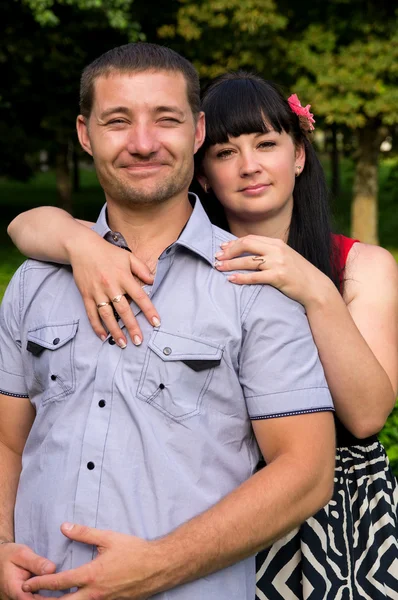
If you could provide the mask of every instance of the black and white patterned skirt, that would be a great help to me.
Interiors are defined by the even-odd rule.
[[[297,529],[257,556],[257,580],[256,599],[262,600],[398,600],[398,488],[397,481],[392,472],[383,446],[376,440],[368,445],[358,445],[337,448],[334,495],[329,504]]]

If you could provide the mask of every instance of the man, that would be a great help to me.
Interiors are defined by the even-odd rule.
[[[161,600],[253,600],[255,591],[254,554],[295,527],[327,502],[332,492],[334,445],[331,401],[303,308],[271,287],[232,286],[213,267],[215,250],[231,236],[210,224],[198,200],[187,196],[193,173],[193,156],[204,139],[204,116],[199,110],[199,83],[192,65],[173,51],[150,44],[130,44],[106,53],[84,71],[81,92],[81,112],[76,124],[81,145],[92,156],[107,202],[94,228],[98,234],[128,247],[152,269],[156,266],[156,278],[148,290],[163,319],[153,331],[136,306],[134,311],[144,334],[144,343],[120,349],[110,337],[102,342],[93,334],[69,268],[29,261],[15,274],[3,301],[0,328],[0,430],[1,500],[0,590],[2,599],[29,600],[35,592],[50,596],[78,588],[74,600],[157,597]],[[255,474],[261,450],[268,466]],[[98,299],[98,310],[109,309],[109,299]],[[12,517],[15,499],[15,543]],[[125,297],[112,300],[127,304]]]

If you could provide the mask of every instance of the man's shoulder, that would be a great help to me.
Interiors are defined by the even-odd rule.
[[[212,228],[214,240],[221,243],[228,242],[237,239],[237,237],[229,232],[228,232],[213,224],[212,223]]]
[[[32,259],[28,259],[21,264],[14,274],[8,286],[3,299],[3,303],[11,302],[15,301],[15,297],[18,296],[20,306],[26,305],[27,301],[41,302],[42,292],[50,288],[55,291],[59,290],[61,281],[72,278],[72,271],[70,266],[44,262]]]

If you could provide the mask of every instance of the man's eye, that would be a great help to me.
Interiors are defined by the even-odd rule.
[[[170,117],[166,117],[161,119],[160,120],[161,123],[170,124],[178,124],[182,122],[178,120],[178,119]]]
[[[124,124],[127,122],[122,119],[113,119],[107,123],[109,125],[120,124]]]

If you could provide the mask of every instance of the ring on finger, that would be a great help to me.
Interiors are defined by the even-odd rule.
[[[266,263],[266,257],[264,256],[252,256],[252,260],[256,262],[258,262],[257,269],[257,270],[261,270],[261,266]]]
[[[97,309],[99,309],[105,306],[107,306],[111,304],[111,302],[107,301],[105,302],[101,302],[96,305],[97,307]]]
[[[112,298],[111,302],[114,303],[119,303],[124,296],[124,294],[120,294],[118,295],[113,298]]]

